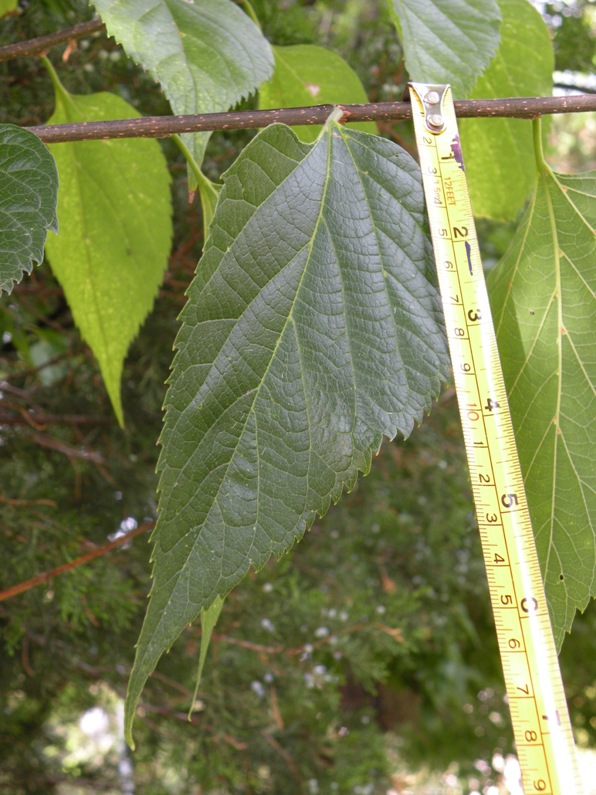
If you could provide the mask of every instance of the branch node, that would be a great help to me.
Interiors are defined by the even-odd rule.
[[[337,118],[335,119],[338,123],[343,125],[349,120],[352,115],[351,111],[343,105],[337,105],[335,110],[339,112]]]

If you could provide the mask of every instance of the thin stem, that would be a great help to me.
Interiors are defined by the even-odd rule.
[[[329,104],[305,107],[172,116],[158,116],[99,122],[87,122],[58,125],[45,125],[24,128],[36,134],[45,143],[54,143],[83,140],[145,137],[150,138],[170,137],[178,133],[222,130],[255,129],[274,123],[283,123],[293,126],[315,124],[323,124],[336,107],[341,108],[345,122],[395,120],[412,119],[412,110],[409,102],[334,105]],[[461,118],[499,117],[508,118],[535,119],[547,114],[555,114],[596,111],[596,95],[579,95],[556,97],[534,97],[455,101],[456,114]]]
[[[56,97],[57,99],[59,94],[63,100],[67,101],[69,96],[61,83],[57,73],[49,59],[45,56],[41,56],[41,60],[49,74],[56,93]]]
[[[550,170],[548,165],[545,160],[544,156],[542,138],[542,128],[541,119],[539,118],[533,121],[533,136],[535,159],[538,172],[542,174],[547,170]]]
[[[244,7],[248,16],[249,16],[257,27],[261,30],[261,24],[251,3],[250,0],[241,0],[241,3]]]
[[[200,166],[182,139],[179,135],[174,135],[173,139],[176,144],[185,157],[195,177],[199,191],[203,214],[203,218],[205,231],[209,229],[212,220],[214,215],[214,210],[218,197],[219,189],[201,170]]]
[[[117,538],[113,541],[106,544],[67,563],[53,569],[39,574],[29,580],[19,583],[0,592],[0,601],[4,601],[36,586],[46,582],[58,575],[64,573],[105,554],[110,551],[130,541],[133,537],[154,527],[155,522],[148,522],[136,528],[125,535]]]
[[[206,188],[208,180],[203,174],[198,163],[182,139],[179,134],[173,134],[172,139],[184,156],[194,175],[198,183],[203,184]]]
[[[0,62],[5,61],[19,57],[26,57],[35,56],[45,52],[51,47],[61,43],[83,37],[104,29],[104,24],[100,18],[96,18],[88,22],[78,24],[70,28],[26,41],[0,47]]]

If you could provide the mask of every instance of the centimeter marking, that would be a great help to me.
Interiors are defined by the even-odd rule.
[[[460,414],[502,664],[525,795],[580,795],[583,791],[576,760],[574,742],[530,518],[479,251],[466,180],[450,86],[410,83],[415,130]]]

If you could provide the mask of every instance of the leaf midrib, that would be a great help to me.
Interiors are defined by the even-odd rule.
[[[259,383],[253,390],[253,396],[250,406],[247,411],[244,423],[241,430],[238,434],[238,441],[232,454],[226,464],[222,465],[223,471],[219,485],[213,499],[213,505],[217,502],[229,470],[235,459],[240,441],[245,432],[246,427],[254,412],[254,407],[271,367],[282,340],[290,323],[294,321],[293,313],[297,298],[302,284],[308,269],[310,258],[310,252],[306,260],[295,294],[293,302],[287,317],[278,335],[276,343],[272,350],[268,363],[260,379]],[[329,180],[329,167],[331,155],[331,137],[327,131],[328,138],[327,169],[327,176],[325,180],[323,193],[321,199],[319,212],[311,234],[307,243],[304,247],[298,250],[290,262],[286,263],[284,267],[286,267],[293,262],[298,254],[306,248],[312,249],[312,246],[316,237],[316,232],[322,219]],[[267,198],[267,201],[278,192],[282,185],[295,173],[297,169],[304,165],[311,156],[316,152],[317,148],[315,144],[302,160],[297,163],[295,167]],[[257,301],[262,291],[261,289],[255,296],[252,302],[245,307],[243,314],[247,311],[256,299]],[[205,526],[211,513],[212,509],[211,507],[202,523],[201,528]],[[193,543],[193,549],[200,538],[200,529],[197,537]],[[230,331],[231,334],[237,323],[240,318],[237,318]],[[229,338],[229,334],[222,343],[220,350],[221,350]],[[221,261],[211,276],[214,277],[218,271]],[[187,533],[179,539],[176,543],[180,541],[191,532],[190,528]],[[175,580],[178,581],[185,567],[184,566]],[[309,437],[311,434],[311,424],[309,418]],[[182,466],[179,476],[180,477],[185,468]],[[260,510],[259,505],[259,501],[257,499],[257,510]],[[245,222],[248,223],[255,213]],[[255,519],[255,528],[259,522]],[[174,485],[175,489],[178,482],[178,478]],[[305,368],[301,368],[302,374]],[[225,545],[225,533],[223,542]],[[216,596],[223,596],[223,594],[218,594]]]

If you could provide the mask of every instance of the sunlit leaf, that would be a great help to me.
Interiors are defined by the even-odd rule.
[[[259,107],[266,108],[297,107],[330,103],[354,104],[369,102],[366,93],[358,76],[340,56],[333,52],[317,46],[309,45],[277,46],[273,48],[275,60],[275,70],[272,78],[261,86],[259,93]],[[293,129],[301,140],[310,142],[314,141],[321,130],[321,125],[297,127]],[[351,129],[359,129],[373,134],[377,132],[376,124],[368,122],[350,124]]]
[[[43,252],[47,229],[57,230],[56,208],[58,187],[58,177],[55,162],[45,145],[32,133],[12,125],[4,124],[0,126],[0,291],[11,292],[15,283],[20,281],[24,273],[30,273],[34,264],[39,264],[43,259]]]
[[[55,144],[51,147],[57,163],[61,186],[58,205],[59,235],[48,239],[46,249],[53,270],[63,288],[77,326],[97,358],[106,387],[119,422],[123,422],[120,392],[120,382],[124,359],[131,343],[152,307],[167,264],[172,232],[169,174],[159,143],[151,139],[126,139]],[[61,85],[56,84],[56,110],[49,123],[96,121],[139,116],[133,107],[114,95],[106,93],[82,96],[69,95]]]
[[[0,0],[0,17],[4,16],[10,12],[16,11],[18,7],[18,0]]]
[[[505,220],[514,218],[531,192],[536,175],[532,137],[532,126],[529,120],[498,118],[484,119],[462,119],[459,124],[472,203],[475,215]],[[474,98],[488,98],[526,96],[548,96],[552,93],[553,51],[547,27],[537,10],[526,0],[500,0],[503,17],[499,50],[485,73],[480,77],[470,96]]]
[[[595,497],[594,378],[596,361],[594,339],[594,291],[596,271],[596,248],[594,238],[596,215],[596,172],[573,176],[555,174],[545,167],[539,177],[533,198],[508,252],[490,277],[489,287],[528,499],[556,637],[559,646],[570,627],[577,609],[584,610],[591,596],[595,596],[596,542],[594,533]]]
[[[227,173],[206,248],[184,308],[168,395],[160,461],[160,515],[154,535],[154,581],[127,697],[127,738],[131,740],[132,719],[144,682],[184,627],[240,581],[252,565],[257,570],[273,555],[282,556],[342,491],[353,486],[359,471],[366,472],[383,436],[407,435],[422,418],[447,371],[448,362],[431,248],[424,230],[424,204],[418,165],[394,143],[330,122],[314,146],[301,143],[287,126],[270,126],[250,143]]]

